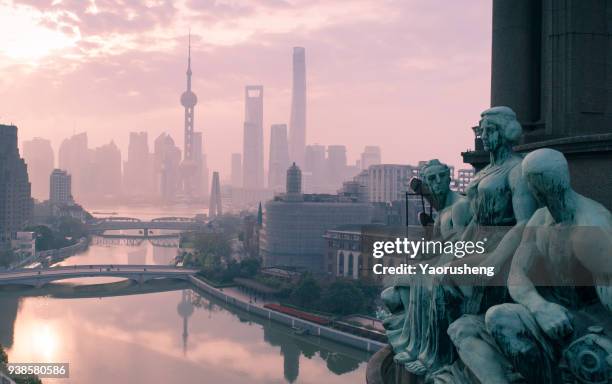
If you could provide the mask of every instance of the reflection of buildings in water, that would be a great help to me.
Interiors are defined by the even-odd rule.
[[[146,263],[146,249],[144,248],[140,248],[140,249],[130,252],[129,251],[127,256],[128,260],[128,264],[139,265],[147,264]]]
[[[14,341],[14,328],[19,305],[19,298],[7,296],[8,297],[0,297],[0,344],[7,348],[11,348]]]
[[[290,383],[292,383],[296,381],[299,375],[299,362],[301,351],[299,347],[286,331],[277,327],[270,325],[266,326],[264,323],[264,340],[273,346],[280,346],[280,352],[283,356],[284,360],[283,366],[285,379]]]
[[[263,322],[264,336],[264,340],[274,346],[280,346],[280,351],[284,358],[284,375],[286,380],[291,383],[297,380],[299,373],[299,364],[300,354],[309,359],[313,358],[317,352],[321,358],[325,361],[328,369],[335,374],[340,375],[357,370],[361,361],[354,358],[338,352],[334,352],[320,345],[314,344],[308,338],[312,336],[300,336],[293,334],[291,330],[268,322]]]
[[[192,290],[182,290],[182,299],[179,303],[177,307],[177,311],[179,315],[183,318],[183,331],[182,335],[183,345],[183,353],[186,354],[187,350],[187,343],[189,334],[188,331],[188,321],[189,317],[193,314],[194,310],[194,306],[192,304]]]

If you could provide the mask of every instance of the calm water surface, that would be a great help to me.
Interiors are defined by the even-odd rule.
[[[123,383],[138,384],[161,383],[359,383],[365,382],[365,364],[369,354],[314,337],[294,335],[290,329],[227,307],[179,282],[158,281],[141,286],[114,279],[76,279],[53,284],[41,289],[4,289],[0,291],[0,341],[6,348],[11,362],[68,362],[70,366],[70,379],[45,379],[44,383],[73,383],[84,384]],[[168,264],[176,254],[176,244],[167,243],[154,245],[147,241],[135,242],[123,240],[97,238],[87,251],[66,260],[64,265],[101,263],[116,264]],[[174,214],[157,215],[155,211],[150,217],[179,216]],[[132,211],[131,217],[143,217]]]

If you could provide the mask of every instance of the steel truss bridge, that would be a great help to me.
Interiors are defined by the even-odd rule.
[[[109,217],[105,218],[101,218],[89,224],[89,230],[96,233],[101,233],[108,230],[140,230],[142,237],[154,236],[151,233],[152,230],[166,230],[193,231],[203,229],[207,224],[206,222],[198,221],[192,218],[180,217],[164,217],[158,218],[148,221],[144,221],[136,218],[124,217]]]

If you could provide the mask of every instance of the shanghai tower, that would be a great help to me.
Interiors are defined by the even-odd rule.
[[[300,166],[304,166],[304,158],[306,139],[306,75],[305,48],[301,47],[293,47],[293,65],[292,100],[290,122],[289,144],[290,146],[290,160]]]

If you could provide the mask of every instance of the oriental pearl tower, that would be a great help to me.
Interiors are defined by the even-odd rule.
[[[192,75],[191,66],[191,52],[190,35],[189,33],[188,64],[186,73],[187,83],[187,88],[182,94],[180,99],[181,104],[184,108],[184,156],[182,164],[183,183],[184,191],[187,196],[192,196],[194,191],[194,182],[196,178],[197,167],[197,163],[194,152],[194,108],[197,103],[197,96],[191,89],[191,79]]]

